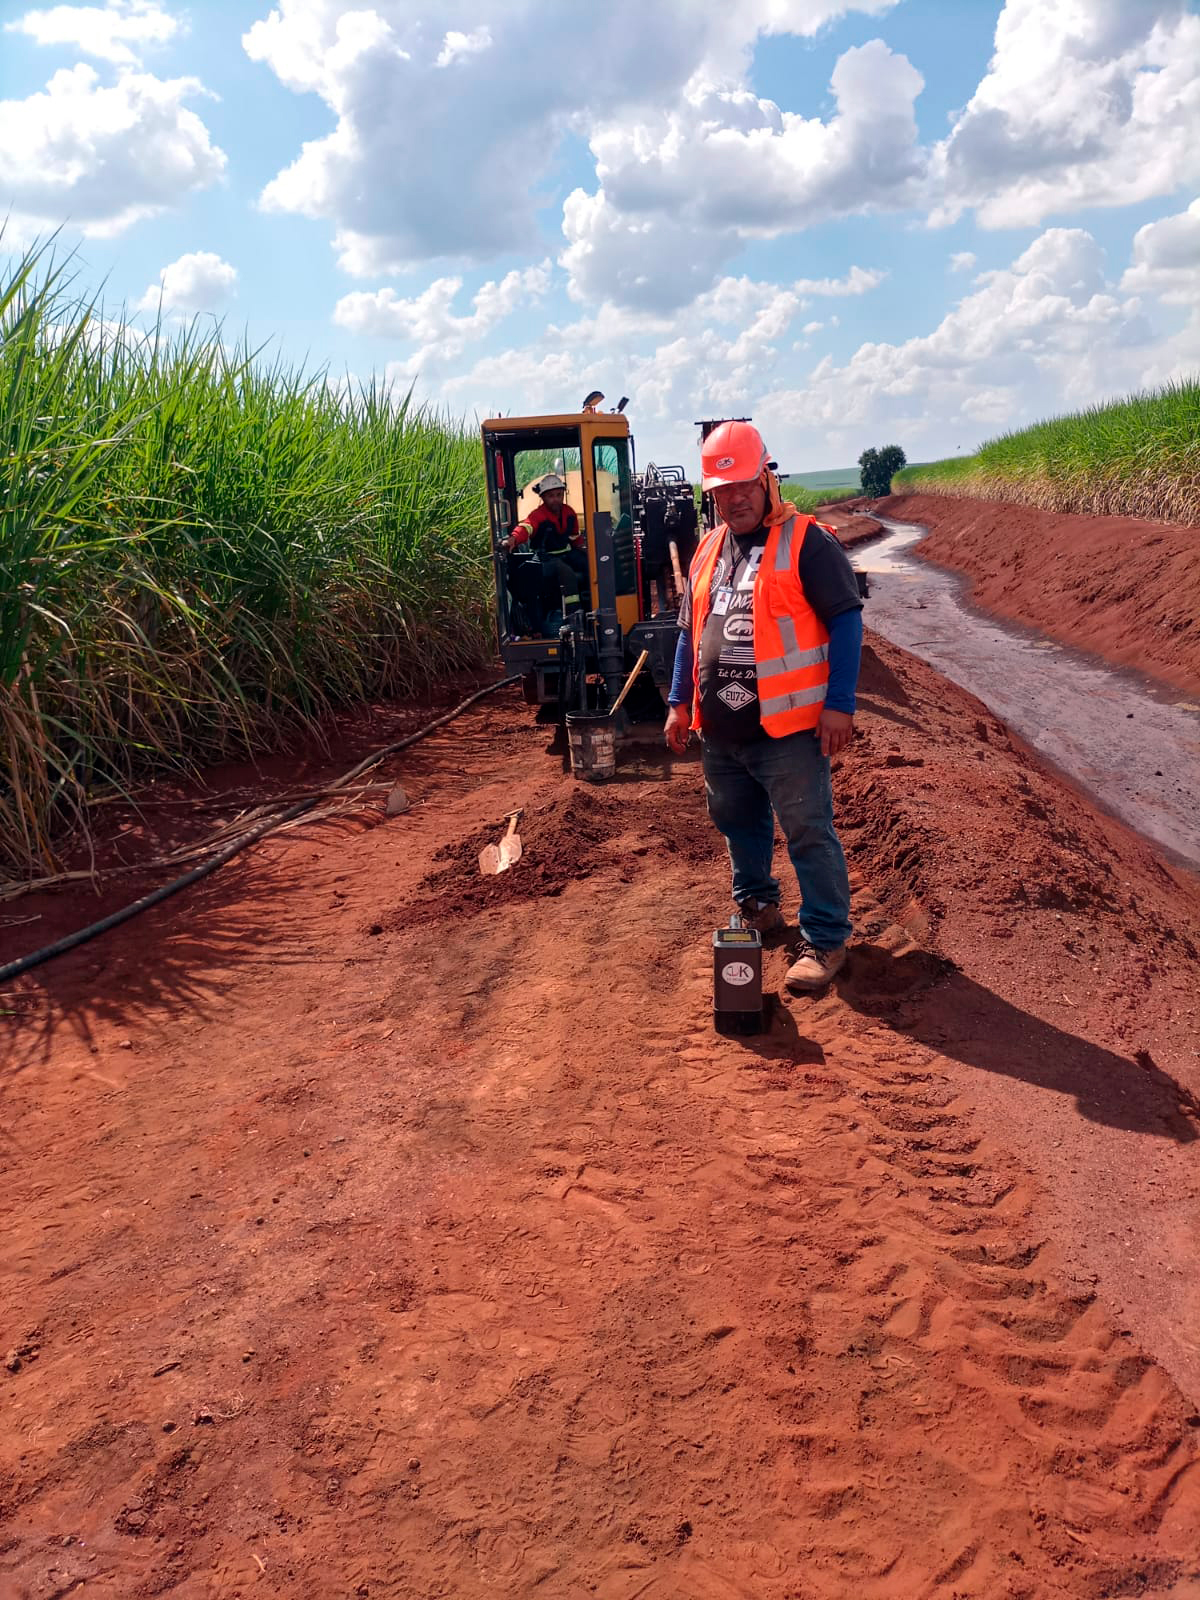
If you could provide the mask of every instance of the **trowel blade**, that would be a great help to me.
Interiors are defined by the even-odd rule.
[[[521,859],[523,852],[522,840],[519,834],[513,834],[504,838],[499,845],[500,866],[498,870],[504,871]]]

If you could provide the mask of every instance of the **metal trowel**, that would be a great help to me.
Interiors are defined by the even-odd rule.
[[[485,875],[494,875],[509,869],[521,858],[523,850],[522,840],[516,829],[521,812],[517,811],[509,815],[507,831],[499,841],[488,845],[479,853],[479,871]]]

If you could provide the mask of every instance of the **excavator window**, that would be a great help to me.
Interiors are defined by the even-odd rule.
[[[567,484],[566,503],[574,508],[579,518],[581,528],[587,524],[586,508],[583,502],[581,470],[581,452],[577,445],[553,449],[517,450],[513,457],[514,479],[519,491],[518,520],[528,516],[541,502],[531,486],[549,473],[557,473]]]
[[[553,471],[567,482],[566,502],[576,511],[581,529],[586,533],[591,521],[583,493],[580,434],[577,428],[533,427],[510,435],[485,431],[485,445],[493,503],[492,525],[498,541],[504,541],[516,524],[528,518],[541,502],[532,485]],[[564,600],[553,595],[553,575],[524,542],[509,551],[497,550],[501,633],[508,638],[546,638],[556,633]]]
[[[597,439],[593,445],[593,458],[596,499],[596,525],[598,530],[607,526],[612,538],[615,591],[618,595],[636,594],[638,587],[637,562],[635,548],[633,482],[628,438]]]

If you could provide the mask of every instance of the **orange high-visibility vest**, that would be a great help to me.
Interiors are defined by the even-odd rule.
[[[754,651],[762,727],[772,738],[817,727],[828,686],[828,631],[808,601],[798,575],[799,554],[813,517],[793,516],[770,529],[755,582],[753,603]],[[693,728],[700,730],[700,652],[705,623],[711,610],[711,579],[728,530],[722,523],[701,542],[691,563],[693,670]]]

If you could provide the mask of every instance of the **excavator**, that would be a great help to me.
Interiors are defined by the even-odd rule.
[[[658,577],[673,541],[685,568],[696,531],[696,496],[682,468],[649,466],[639,474],[624,400],[608,413],[599,409],[604,396],[593,390],[576,413],[490,418],[481,424],[496,590],[496,617],[500,652],[507,669],[522,676],[525,698],[531,705],[554,705],[562,717],[571,710],[604,709],[615,702],[625,678],[643,651],[648,651],[647,671],[658,695],[643,692],[640,702],[647,718],[660,717],[671,678],[677,635],[675,613],[659,584],[657,611],[651,565]],[[587,592],[571,607],[557,590],[556,566],[525,545],[512,543],[512,532],[540,503],[535,487],[550,472],[567,484],[566,502],[577,513],[587,565]],[[672,565],[670,593],[677,596],[678,583]],[[660,536],[674,530],[674,540]]]

